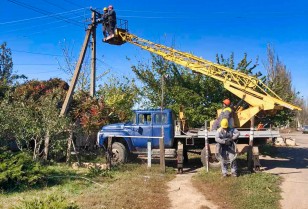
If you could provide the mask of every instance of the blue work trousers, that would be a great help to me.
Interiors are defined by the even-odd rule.
[[[221,148],[220,153],[222,158],[221,165],[222,174],[225,175],[229,174],[228,173],[228,166],[230,163],[231,170],[231,174],[233,175],[237,175],[237,163],[235,158],[234,160],[235,154],[235,152],[232,146],[230,146],[222,145]],[[231,160],[234,159],[231,163],[229,161]]]

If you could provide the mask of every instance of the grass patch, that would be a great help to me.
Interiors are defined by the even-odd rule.
[[[42,204],[47,201],[45,197],[51,197],[51,199],[61,197],[60,202],[66,207],[87,208],[95,209],[110,208],[114,209],[121,208],[168,208],[171,206],[168,199],[166,182],[170,181],[175,175],[175,170],[168,168],[166,174],[161,174],[159,165],[153,165],[150,171],[144,164],[126,164],[108,171],[99,169],[82,169],[73,176],[67,176],[62,178],[62,184],[47,184],[43,187],[39,189],[32,189],[25,191],[16,192],[12,193],[0,194],[0,208],[24,208],[26,203],[31,205]],[[67,167],[58,166],[59,171]]]
[[[220,168],[214,169],[210,169],[209,173],[207,173],[203,170],[193,178],[193,185],[197,188],[213,202],[223,208],[230,209],[242,209],[246,208],[255,209],[259,208],[266,209],[272,209],[279,208],[279,201],[281,198],[279,185],[281,181],[280,177],[276,175],[265,173],[255,173],[249,174],[245,165],[248,163],[244,160],[245,156],[242,156],[238,161],[240,176],[238,177],[230,177],[224,178],[222,177]]]
[[[166,174],[161,174],[159,166],[154,165],[149,171],[146,167],[146,165],[129,164],[127,165],[123,165],[119,168],[113,171],[112,178],[109,178],[105,188],[92,187],[88,189],[88,191],[79,196],[74,199],[78,205],[82,208],[132,208],[136,209],[159,208],[168,208],[171,206],[168,199],[166,182],[170,181],[174,176],[175,172],[171,169],[167,169]],[[99,181],[102,177],[97,178]]]
[[[70,203],[66,201],[64,197],[55,195],[52,195],[41,198],[34,198],[30,200],[27,200],[23,201],[21,205],[14,207],[14,209],[77,209],[79,208],[75,203],[71,202]]]

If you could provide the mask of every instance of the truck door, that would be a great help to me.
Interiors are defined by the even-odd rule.
[[[173,142],[172,139],[172,125],[173,125],[171,121],[169,121],[167,112],[157,112],[153,114],[153,136],[162,136],[162,127],[164,130],[164,143],[166,148],[171,147]],[[152,146],[155,148],[159,148],[159,139],[153,139],[152,142]]]
[[[137,116],[136,124],[136,128],[134,130],[134,136],[152,136],[153,132],[152,128],[153,124],[152,121],[152,117],[151,113],[138,113]],[[137,138],[132,138],[132,142],[135,147],[146,148],[147,146],[147,138],[139,138],[135,137]]]

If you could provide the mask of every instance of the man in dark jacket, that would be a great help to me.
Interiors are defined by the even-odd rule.
[[[231,102],[229,99],[224,99],[222,103],[223,103],[223,108],[217,119],[215,121],[213,125],[211,130],[216,130],[220,127],[220,123],[223,118],[229,119],[228,120],[230,129],[231,128],[235,127],[234,126],[233,112],[231,106],[230,108]]]
[[[114,33],[114,32],[116,25],[116,12],[114,10],[112,5],[111,4],[108,8],[108,17],[109,29],[108,33],[109,31],[109,35],[113,35]]]
[[[105,39],[107,37],[107,33],[109,29],[108,13],[108,9],[106,6],[103,10],[104,12],[101,16],[101,20],[103,27],[103,33]]]
[[[221,120],[220,126],[221,126],[217,131],[215,136],[215,140],[218,144],[218,151],[221,157],[221,160],[220,158],[222,173],[223,177],[226,177],[228,173],[228,164],[231,164],[231,172],[232,176],[236,176],[238,175],[237,171],[236,154],[236,147],[235,147],[233,142],[238,138],[240,134],[238,130],[236,129],[232,129],[228,127],[228,120],[225,118]]]

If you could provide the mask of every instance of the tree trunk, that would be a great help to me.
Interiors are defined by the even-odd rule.
[[[66,163],[69,164],[71,163],[71,147],[73,139],[73,129],[70,129],[69,134],[68,140],[67,143],[67,154]]]
[[[34,140],[34,145],[33,156],[33,160],[36,160],[37,156],[37,142],[38,141]]]
[[[50,137],[49,130],[47,130],[45,137],[44,151],[43,160],[47,160],[48,159],[49,145],[50,141]]]

